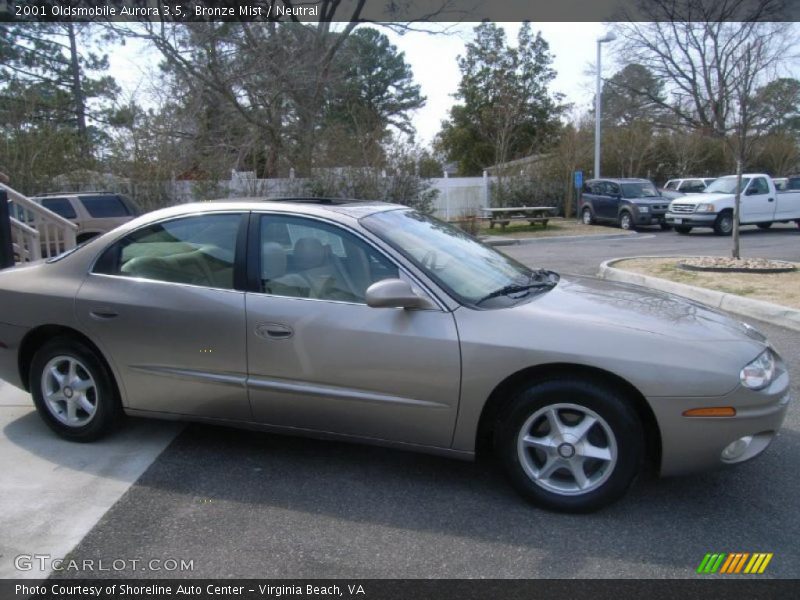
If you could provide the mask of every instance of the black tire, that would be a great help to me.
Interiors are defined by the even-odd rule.
[[[665,231],[669,231],[672,229],[672,225],[671,225],[667,223],[660,223],[660,226],[661,230]]]
[[[594,217],[590,208],[587,207],[582,210],[582,223],[586,225],[591,225],[595,223]]]
[[[723,211],[717,218],[714,223],[713,228],[716,235],[725,236],[731,235],[733,230],[733,213],[729,211]]]
[[[759,229],[765,230],[769,229],[772,225],[774,223],[770,222],[766,222],[768,223],[758,223],[757,225]]]
[[[630,212],[626,211],[622,211],[619,216],[618,223],[620,227],[624,230],[635,230],[636,226],[635,221],[633,216]]]
[[[71,441],[88,442],[96,440],[110,433],[121,421],[123,413],[118,391],[107,366],[94,350],[79,340],[69,337],[57,337],[43,345],[35,354],[31,364],[29,384],[34,403],[40,416],[49,427],[60,436]],[[78,377],[89,377],[95,385],[86,392],[86,397],[94,407],[93,415],[84,424],[68,425],[58,418],[45,399],[43,388],[46,384],[42,374],[50,361],[56,361],[60,358],[73,360],[79,363]],[[69,381],[61,390],[61,395],[65,396]],[[82,418],[87,418],[88,413],[80,408]],[[70,389],[69,396],[73,397],[74,392]],[[63,399],[64,408],[69,403]]]
[[[684,235],[688,234],[692,231],[692,227],[690,226],[677,225],[673,228],[678,234],[682,234]]]
[[[519,392],[500,416],[495,428],[495,449],[513,486],[527,499],[538,506],[554,511],[580,513],[598,510],[623,496],[640,470],[644,449],[643,428],[636,412],[624,396],[611,388],[591,381],[560,379],[554,379],[533,384]],[[550,449],[548,454],[541,450],[520,447],[523,429],[527,437],[531,434],[540,418],[537,413],[555,405],[568,405],[592,412],[602,420],[589,428],[589,435],[608,440],[605,449],[613,455],[612,443],[605,433],[607,426],[616,448],[615,462],[585,458],[580,469],[586,477],[586,465],[599,470],[587,473],[589,479],[596,478],[586,492],[553,490],[552,485],[568,485],[570,474],[566,467],[559,467],[547,481],[539,481],[527,471],[537,460],[544,462],[543,469],[551,460],[558,461],[568,460],[563,457],[565,443]],[[589,441],[582,438],[572,449],[572,456],[580,455]],[[571,409],[562,408],[557,413],[560,419],[567,419]],[[605,448],[597,448],[597,439],[591,442],[595,451]],[[613,463],[608,471],[608,462]]]

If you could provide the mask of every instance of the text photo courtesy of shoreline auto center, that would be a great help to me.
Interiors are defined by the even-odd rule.
[[[800,477],[800,24],[800,0],[496,0],[239,0],[0,0],[0,599],[328,598],[403,599],[795,598],[800,577]]]

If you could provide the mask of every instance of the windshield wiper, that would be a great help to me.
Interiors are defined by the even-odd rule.
[[[511,294],[529,291],[533,289],[550,289],[556,285],[557,281],[553,280],[547,271],[540,270],[532,272],[529,282],[524,284],[516,283],[512,283],[490,293],[478,300],[475,304],[478,305],[490,299],[502,296],[506,296]]]

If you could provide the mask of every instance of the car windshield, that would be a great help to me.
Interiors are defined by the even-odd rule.
[[[720,193],[731,194],[736,193],[736,176],[727,176],[714,180],[704,191],[704,193]],[[746,187],[750,180],[749,178],[743,177],[740,191],[743,191]]]
[[[626,198],[658,197],[659,193],[653,184],[649,182],[635,182],[633,183],[622,183],[621,188],[622,196]]]
[[[496,308],[510,305],[532,296],[536,293],[549,290],[558,282],[556,273],[532,270],[477,240],[460,230],[434,218],[412,210],[393,210],[375,213],[360,220],[362,225],[396,249],[464,305],[485,308]]]

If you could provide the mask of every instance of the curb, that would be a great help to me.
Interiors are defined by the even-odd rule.
[[[666,256],[636,256],[611,259],[601,263],[598,275],[600,278],[643,286],[685,297],[713,307],[743,316],[768,322],[800,332],[800,310],[760,300],[750,299],[733,294],[721,292],[627,271],[612,266],[621,260],[655,258],[682,258]]]
[[[604,234],[592,235],[570,236],[554,236],[535,238],[509,238],[498,236],[488,236],[480,240],[491,246],[501,246],[524,245],[542,242],[571,241],[592,240],[608,240],[630,238],[634,238],[638,235],[638,232],[623,234]]]

